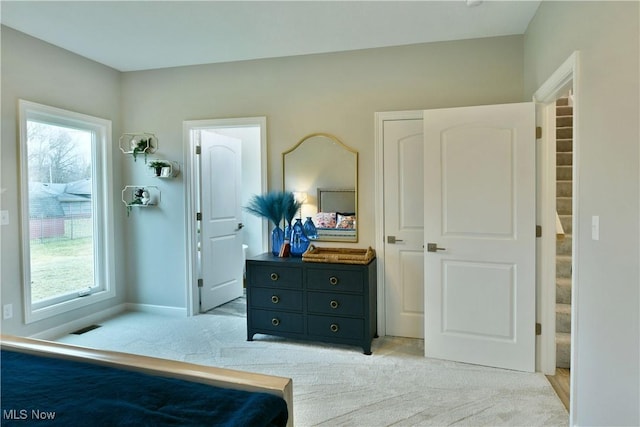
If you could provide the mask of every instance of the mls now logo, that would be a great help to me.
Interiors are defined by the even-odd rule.
[[[38,409],[34,409],[30,411],[23,409],[11,409],[9,410],[3,410],[2,415],[3,419],[10,420],[25,420],[29,419],[34,420],[51,420],[55,419],[56,413],[52,411],[42,411]]]

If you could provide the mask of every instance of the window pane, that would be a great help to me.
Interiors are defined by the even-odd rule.
[[[27,140],[28,162],[30,254],[32,303],[71,294],[77,296],[78,292],[94,287],[94,235],[92,197],[92,152],[93,136],[92,132],[27,120]]]

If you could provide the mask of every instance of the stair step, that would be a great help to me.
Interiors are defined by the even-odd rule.
[[[570,137],[565,139],[560,138],[556,140],[556,152],[572,152],[573,141]]]
[[[573,117],[571,116],[557,116],[556,119],[556,127],[569,127],[573,125]]]
[[[556,179],[561,180],[572,180],[572,166],[570,165],[558,165],[556,168]]]
[[[556,209],[559,215],[571,215],[572,213],[572,198],[570,197],[563,197],[559,196],[557,197],[556,198]]]
[[[561,368],[570,368],[571,342],[571,338],[569,333],[556,333],[556,367]]]
[[[556,332],[565,333],[571,333],[571,305],[567,304],[556,304]]]
[[[556,278],[556,303],[565,304],[571,304],[572,283],[570,278]]]
[[[556,197],[572,197],[572,181],[568,180],[557,180],[556,183]]]
[[[572,152],[556,152],[556,163],[559,167],[560,166],[572,165],[573,157],[573,156]]]
[[[569,255],[556,255],[556,278],[571,278],[572,257]]]
[[[569,98],[567,97],[561,97],[563,98],[558,98],[556,101],[556,106],[565,106],[569,105]]]
[[[559,117],[568,116],[572,116],[573,111],[573,107],[571,106],[557,106],[556,109],[556,116]]]
[[[556,255],[565,255],[572,256],[572,235],[565,232],[564,237],[556,240]]]
[[[573,128],[571,127],[557,127],[556,130],[556,138],[559,139],[568,139],[572,138],[573,134]]]
[[[572,234],[572,215],[558,215],[560,219],[565,234]]]

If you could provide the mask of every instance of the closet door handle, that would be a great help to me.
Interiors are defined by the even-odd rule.
[[[437,246],[437,243],[428,243],[427,246],[427,251],[429,252],[433,252],[442,251],[446,250],[446,248],[442,248]]]

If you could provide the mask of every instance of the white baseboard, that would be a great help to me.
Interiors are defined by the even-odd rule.
[[[151,313],[167,316],[176,317],[187,317],[187,313],[186,308],[172,307],[145,304],[125,303],[96,313],[77,319],[47,330],[39,332],[30,336],[32,338],[48,340],[53,340],[73,332],[88,325],[94,324],[127,311],[133,311]]]
[[[187,312],[186,308],[164,306],[145,304],[129,303],[125,303],[124,306],[126,309],[126,311],[133,311],[150,313],[157,314],[174,317],[187,317]]]
[[[114,316],[127,310],[126,304],[121,304],[114,307],[77,319],[47,330],[31,335],[30,338],[53,340],[65,335],[69,334],[74,331],[91,324],[97,323],[106,319]]]

